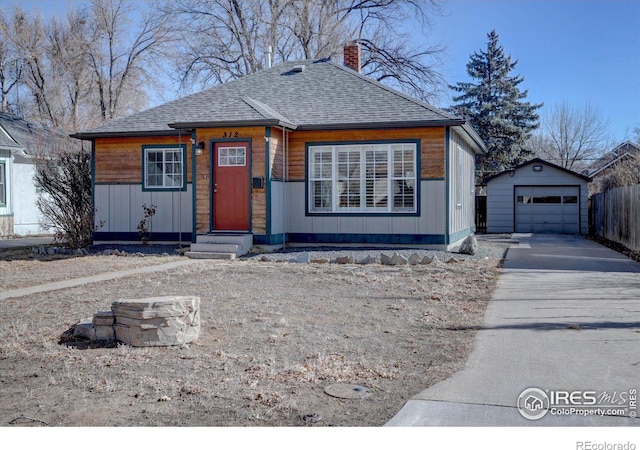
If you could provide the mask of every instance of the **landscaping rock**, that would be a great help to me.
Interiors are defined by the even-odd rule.
[[[91,340],[96,340],[96,333],[95,329],[92,324],[92,318],[88,318],[82,320],[75,325],[74,330],[74,337],[80,337],[85,338]]]
[[[309,253],[307,252],[301,252],[301,253],[297,255],[296,260],[297,263],[309,263],[310,257]]]
[[[193,296],[169,296],[138,299],[129,299],[119,300],[112,303],[112,310],[115,317],[115,335],[116,339],[132,346],[160,346],[183,345],[194,341],[198,338],[200,330],[200,298]]]
[[[95,339],[103,341],[110,340],[115,340],[115,331],[113,326],[94,326],[95,334]]]
[[[383,253],[380,257],[381,264],[388,265],[389,265],[391,261],[391,257]]]
[[[447,264],[452,263],[458,263],[462,262],[461,260],[454,258],[456,257],[452,257],[446,261]]]
[[[462,254],[475,255],[478,247],[477,240],[474,235],[470,235],[464,240],[459,249],[458,252]]]
[[[422,259],[421,264],[423,265],[436,264],[440,262],[436,255],[430,256],[427,255]]]
[[[411,265],[417,265],[421,263],[421,261],[420,256],[416,253],[414,253],[409,257],[408,262]]]
[[[366,265],[369,264],[376,264],[377,262],[377,258],[373,256],[367,256],[362,259],[358,261],[358,264]]]
[[[92,323],[94,327],[101,326],[113,326],[115,322],[115,318],[112,310],[106,311],[99,311],[94,314],[93,318]]]
[[[317,258],[311,260],[311,263],[318,264],[326,264],[330,263],[330,259],[326,258]]]
[[[389,263],[391,265],[404,265],[408,264],[408,259],[402,255],[395,253],[391,259]]]
[[[353,258],[349,256],[342,256],[336,258],[335,261],[338,264],[349,264],[353,263]]]

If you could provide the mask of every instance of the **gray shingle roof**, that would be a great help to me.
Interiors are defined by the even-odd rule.
[[[39,152],[47,152],[55,150],[59,150],[71,146],[76,147],[78,141],[74,141],[64,134],[55,130],[43,127],[7,113],[0,112],[0,147],[11,149],[13,151],[19,151],[24,150],[26,154],[33,156]]]
[[[98,136],[167,133],[175,132],[174,128],[190,128],[196,126],[216,126],[261,124],[270,125],[280,124],[299,129],[323,128],[328,129],[359,127],[424,125],[436,123],[462,125],[463,120],[390,88],[339,64],[324,59],[287,63],[246,76],[239,79],[132,115],[75,135],[79,138],[89,138]],[[304,71],[293,71],[294,66],[304,65]]]
[[[590,164],[582,173],[589,176],[594,177],[604,170],[614,165],[620,161],[637,153],[640,152],[640,147],[629,141],[627,141],[617,146],[617,147],[603,155],[595,161]]]

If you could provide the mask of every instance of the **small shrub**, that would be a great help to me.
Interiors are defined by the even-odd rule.
[[[156,212],[156,205],[151,205],[143,204],[142,207],[144,215],[143,219],[139,223],[137,227],[140,238],[143,245],[147,245],[150,239],[151,221]]]

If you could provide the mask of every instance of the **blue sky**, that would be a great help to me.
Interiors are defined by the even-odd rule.
[[[442,69],[449,84],[467,80],[466,65],[472,53],[486,47],[487,33],[495,29],[506,52],[519,61],[514,73],[525,77],[520,87],[529,91],[527,99],[533,103],[544,103],[547,107],[566,100],[570,105],[578,107],[588,102],[599,109],[602,116],[610,120],[610,131],[616,142],[630,136],[633,128],[640,125],[640,18],[640,0],[557,0],[553,1],[499,0],[450,0],[443,2],[443,16],[434,18],[430,42],[443,44],[448,46]],[[28,10],[38,9],[46,16],[53,11],[61,14],[70,6],[82,0],[2,0],[2,9],[8,9],[15,3]],[[448,99],[443,99],[441,106],[448,106]],[[422,38],[416,34],[415,40]]]
[[[611,134],[617,140],[622,140],[636,126],[640,126],[640,16],[640,0],[581,1],[455,0],[444,4],[445,16],[437,19],[433,36],[449,46],[443,72],[450,84],[467,80],[466,65],[472,53],[486,47],[486,34],[495,28],[506,53],[519,61],[514,72],[525,77],[521,87],[529,91],[528,100],[534,103],[544,103],[546,107],[566,100],[571,106],[580,106],[587,102],[598,108],[602,116],[609,119]]]

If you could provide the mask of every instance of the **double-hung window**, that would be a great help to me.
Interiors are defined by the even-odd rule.
[[[309,145],[308,190],[308,208],[310,213],[416,213],[416,143],[386,143],[381,144],[315,145]]]
[[[5,163],[0,162],[0,205],[6,205],[6,167]]]
[[[144,187],[147,189],[183,189],[185,181],[185,147],[171,147],[143,146]]]

